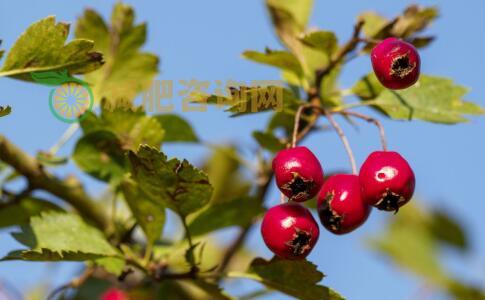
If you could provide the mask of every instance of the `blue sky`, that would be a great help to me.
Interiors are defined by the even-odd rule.
[[[196,1],[181,0],[177,1],[136,1],[137,20],[147,21],[149,25],[149,37],[146,49],[161,56],[161,73],[158,78],[169,80],[236,80],[246,82],[261,79],[279,79],[279,72],[268,67],[252,63],[241,58],[241,52],[248,49],[262,50],[267,46],[274,49],[280,47],[274,36],[262,1]],[[417,177],[417,194],[424,205],[443,207],[453,212],[469,229],[472,240],[473,253],[460,263],[454,252],[445,255],[446,266],[464,278],[485,281],[485,236],[482,231],[485,206],[483,195],[485,141],[483,137],[485,119],[474,118],[470,123],[454,126],[435,125],[422,122],[407,122],[384,121],[391,149],[399,150],[413,166]],[[393,266],[364,247],[363,237],[374,234],[385,224],[386,214],[374,212],[364,227],[349,235],[337,237],[323,231],[318,245],[309,258],[328,276],[324,282],[351,299],[412,299],[420,285],[418,280]],[[459,83],[472,88],[466,98],[485,106],[485,87],[483,80],[485,42],[483,36],[485,3],[481,0],[465,1],[416,1],[424,5],[439,5],[442,15],[429,31],[439,37],[432,46],[421,52],[423,73],[451,77]],[[11,116],[0,119],[0,132],[30,153],[49,148],[68,126],[50,115],[47,100],[48,89],[44,87],[2,78],[0,82],[0,105],[11,104],[14,110]],[[0,1],[0,39],[7,50],[23,30],[31,23],[48,15],[56,15],[59,20],[73,22],[85,7],[92,7],[108,17],[113,1]],[[177,110],[190,121],[202,139],[213,143],[233,142],[249,147],[255,147],[250,132],[265,126],[268,116],[264,114],[232,119],[220,110],[212,109],[205,113],[181,113],[181,103],[174,97]],[[398,13],[410,2],[378,0],[360,1],[317,1],[310,25],[335,31],[343,42],[351,33],[353,22],[361,10],[374,10],[390,17]],[[75,271],[76,264],[52,265],[11,262],[0,264],[0,278],[23,290],[48,277],[60,284]],[[327,171],[349,167],[340,142],[333,133],[315,134],[304,142],[314,151]],[[371,151],[378,147],[378,138],[374,128],[363,124],[358,132],[344,125],[360,164]],[[365,57],[348,64],[340,83],[342,87],[349,87],[362,75],[370,71],[370,61]],[[184,157],[196,164],[208,150],[200,146],[175,145],[163,147],[170,156]],[[0,257],[18,246],[9,235],[8,231],[0,231]],[[250,239],[251,248],[256,249],[265,257],[270,257],[270,252],[264,247],[258,232],[254,231]],[[100,184],[83,176],[92,193],[100,192]],[[266,203],[275,204],[278,200],[277,191],[273,189]],[[231,291],[238,293],[254,285],[244,284],[238,287],[230,286]],[[66,169],[54,171],[60,175],[76,172],[75,167],[70,166]],[[70,154],[73,145],[72,141],[60,153]],[[282,299],[278,294],[268,299]],[[442,299],[440,295],[435,295],[430,299]]]

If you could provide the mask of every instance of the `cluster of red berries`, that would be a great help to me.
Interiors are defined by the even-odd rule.
[[[309,210],[299,203],[317,196],[318,213],[322,224],[326,229],[335,234],[344,234],[353,231],[366,221],[373,206],[383,211],[396,211],[410,200],[413,194],[415,185],[415,176],[407,161],[398,152],[386,151],[378,151],[371,153],[361,167],[359,174],[341,174],[333,175],[324,182],[324,172],[316,156],[307,147],[296,147],[280,151],[275,157],[272,164],[277,185],[283,194],[289,198],[288,202],[270,208],[265,215],[261,227],[262,236],[269,249],[281,258],[292,259],[303,259],[311,252],[319,237],[319,227]],[[381,83],[386,87],[392,89],[408,88],[418,80],[420,68],[420,60],[416,49],[410,44],[395,38],[388,38],[377,45],[373,50],[371,56],[374,72]]]

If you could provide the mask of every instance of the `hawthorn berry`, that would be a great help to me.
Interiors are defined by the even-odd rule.
[[[311,251],[317,242],[319,235],[319,230],[318,225],[309,210],[300,204],[293,202],[290,202],[278,205],[271,208],[267,211],[263,219],[261,227],[261,231],[263,239],[268,248],[280,258],[296,260],[297,259],[304,259]]]
[[[405,204],[411,199],[414,192],[415,184],[415,176],[413,171],[408,163],[399,153],[390,151],[376,151],[371,153],[362,166],[360,172],[359,177],[362,190],[362,197],[365,202],[382,210],[398,212],[399,207]]]
[[[415,83],[418,80],[420,72],[420,57],[413,45],[399,39],[391,37],[384,40],[375,46],[371,53],[371,61],[375,73],[380,82],[386,87],[390,89],[404,89],[409,87]]]
[[[301,202],[313,198],[319,191],[323,183],[323,170],[318,159],[316,157],[308,148],[301,146],[298,147],[282,150],[276,155],[272,163],[272,168],[274,172],[277,185],[283,194],[294,201]]]
[[[101,299],[102,300],[129,300],[127,293],[122,290],[115,288],[111,288],[106,291],[106,292],[102,294]]]
[[[317,202],[319,216],[322,224],[326,229],[335,234],[343,234],[351,232],[363,224],[367,219],[372,208],[362,200],[361,193],[361,188],[358,176],[349,174],[337,174],[327,179],[318,195]]]

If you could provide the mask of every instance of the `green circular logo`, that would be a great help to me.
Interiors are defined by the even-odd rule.
[[[33,80],[39,83],[48,85],[55,86],[50,92],[49,97],[49,107],[54,116],[61,121],[68,123],[73,123],[78,122],[86,116],[85,112],[92,110],[94,103],[94,97],[91,89],[88,84],[83,81],[68,75],[67,69],[63,71],[52,71],[31,73]]]
[[[73,123],[80,121],[84,116],[84,112],[92,110],[94,99],[91,89],[85,83],[77,81],[69,81],[64,83],[52,90],[51,90],[49,98],[49,105],[51,110],[55,117],[64,122]]]

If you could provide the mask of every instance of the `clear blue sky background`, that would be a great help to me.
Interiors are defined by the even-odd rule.
[[[234,1],[136,1],[137,18],[149,23],[149,37],[146,49],[162,57],[160,79],[237,80],[248,82],[255,79],[280,79],[277,70],[243,60],[239,54],[246,49],[262,50],[265,46],[278,49],[279,45],[274,36],[262,0]],[[485,283],[485,237],[483,233],[485,204],[483,193],[485,142],[483,138],[485,119],[476,118],[467,124],[455,126],[434,125],[421,122],[384,122],[392,148],[400,151],[412,164],[417,175],[417,194],[427,206],[442,206],[454,212],[469,229],[472,240],[473,253],[463,262],[453,253],[446,253],[446,266],[464,278]],[[412,299],[420,285],[419,280],[399,270],[365,248],[363,242],[364,237],[376,233],[385,222],[385,214],[375,212],[362,229],[340,238],[323,231],[318,245],[309,258],[328,276],[324,282],[351,299]],[[439,37],[432,47],[422,51],[423,73],[453,77],[457,82],[472,88],[467,98],[485,106],[485,88],[483,76],[485,43],[483,36],[485,3],[481,0],[467,1],[417,1],[422,5],[440,5],[442,16],[430,30]],[[11,116],[0,119],[0,131],[30,153],[50,147],[67,127],[51,115],[47,106],[47,88],[1,78],[0,83],[0,104],[11,104],[14,110]],[[113,1],[0,1],[0,37],[4,42],[2,46],[8,49],[23,30],[32,22],[48,15],[56,15],[59,20],[73,22],[85,7],[93,7],[105,16],[109,15]],[[336,31],[342,41],[349,36],[356,16],[363,10],[375,10],[390,17],[400,12],[410,2],[381,0],[357,1],[317,1],[310,24],[314,26]],[[252,130],[263,127],[268,117],[264,114],[230,120],[222,111],[212,110],[206,113],[183,113],[192,123],[197,132],[204,140],[212,142],[235,142],[246,145],[255,145],[250,135]],[[23,291],[48,277],[56,283],[62,283],[76,270],[77,264],[64,264],[53,267],[40,263],[0,262],[0,282],[4,279]],[[348,166],[340,141],[331,133],[313,135],[305,142],[319,157],[326,170],[331,171]],[[358,132],[346,127],[358,161],[362,162],[368,153],[379,146],[375,129],[364,124]],[[370,62],[366,57],[350,63],[341,80],[342,87],[349,87],[362,75],[370,71]],[[164,147],[169,156],[183,157],[197,163],[207,150],[199,146],[176,145]],[[0,231],[0,256],[20,246],[5,231]],[[255,231],[250,239],[251,248],[257,249],[265,257],[270,257],[261,240],[259,233]],[[245,284],[238,287],[231,286],[231,291],[240,294],[243,289],[254,288],[253,284]],[[84,177],[93,193],[100,191],[100,185]],[[274,188],[267,203],[276,203],[279,196]],[[67,170],[55,170],[60,176],[76,170],[71,165]],[[73,149],[71,142],[61,153],[68,154]],[[439,295],[433,295],[432,299],[444,299]],[[268,298],[281,299],[280,294]],[[180,112],[180,102],[174,100]]]

